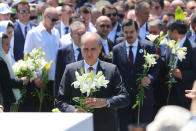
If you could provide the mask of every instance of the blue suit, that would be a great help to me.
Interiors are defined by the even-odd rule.
[[[143,70],[144,59],[143,54],[141,51],[145,49],[148,53],[153,54],[155,53],[155,49],[152,43],[146,40],[139,40],[138,42],[138,46],[137,50],[136,57],[134,64],[133,69],[131,70],[126,51],[126,42],[124,41],[113,47],[113,63],[117,66],[120,71],[124,83],[126,88],[129,93],[131,100],[130,104],[126,108],[120,109],[119,108],[118,112],[120,123],[120,130],[123,131],[127,131],[128,127],[128,123],[129,124],[137,123],[137,108],[132,110],[132,106],[135,104],[136,100],[137,88],[136,81],[139,76],[139,74],[141,74]],[[150,84],[150,87],[147,89],[145,91],[146,98],[145,98],[143,107],[141,111],[140,118],[140,122],[143,123],[148,123],[152,121],[153,119],[153,108],[154,102],[153,89],[152,89]],[[154,67],[150,69],[149,73],[152,77],[151,78],[151,83],[153,83],[159,72],[159,68],[156,64]]]
[[[55,79],[55,83],[54,94],[55,97],[58,95],[59,85],[61,81],[62,75],[63,77],[64,70],[67,64],[71,63],[76,62],[75,59],[74,53],[73,44],[69,44],[64,47],[59,49],[57,54],[56,63]]]
[[[23,59],[24,55],[23,50],[24,52],[24,49],[25,39],[20,26],[18,22],[15,22],[14,25],[14,47],[13,51],[15,60],[18,61],[18,60]],[[33,26],[38,26],[35,24],[30,22],[31,29]]]

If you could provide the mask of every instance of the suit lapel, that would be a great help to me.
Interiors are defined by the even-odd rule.
[[[16,21],[18,28],[17,27],[18,31],[18,34],[22,34],[21,35],[24,41],[25,39],[25,38],[23,34],[19,23],[17,22]]]

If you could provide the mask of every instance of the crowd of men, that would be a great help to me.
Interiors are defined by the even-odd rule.
[[[135,124],[138,120],[137,108],[132,110],[132,107],[136,101],[137,90],[138,86],[136,82],[143,70],[144,58],[144,50],[151,54],[157,54],[157,64],[150,69],[147,75],[141,81],[142,86],[146,87],[144,103],[140,113],[140,123],[150,123],[159,109],[166,104],[168,93],[168,73],[171,71],[176,81],[173,85],[169,104],[176,105],[190,109],[190,100],[185,97],[185,90],[190,90],[196,77],[196,0],[145,0],[113,0],[107,1],[89,0],[85,1],[79,0],[65,0],[61,1],[55,0],[28,0],[14,1],[10,0],[0,2],[0,23],[9,20],[14,23],[14,28],[10,51],[13,63],[23,58],[25,53],[30,53],[33,49],[42,47],[47,61],[53,60],[52,66],[49,71],[49,81],[47,85],[39,80],[39,87],[45,87],[51,97],[44,104],[43,111],[51,111],[54,105],[64,112],[86,112],[82,109],[75,109],[72,98],[76,96],[81,96],[79,90],[73,89],[72,82],[76,80],[74,72],[83,67],[86,73],[89,73],[88,68],[93,67],[94,74],[100,69],[110,82],[107,89],[101,89],[94,99],[87,99],[84,104],[94,109],[95,130],[99,131],[110,130],[118,130],[117,124],[121,131],[126,131],[129,124]],[[165,45],[162,45],[158,48],[155,47],[155,43],[150,42],[147,36],[148,34],[159,35],[161,31],[169,35],[164,39],[179,40],[180,47],[187,47],[187,51],[186,58],[180,62],[176,57],[175,69],[170,69],[168,65],[171,57],[171,49]],[[22,104],[20,111],[36,111],[39,101],[31,94],[32,88],[29,88]],[[185,16],[185,20],[175,20],[175,11],[178,6],[182,9]]]

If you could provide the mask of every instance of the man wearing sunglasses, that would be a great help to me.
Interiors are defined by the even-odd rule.
[[[28,3],[29,2],[22,0],[24,1],[20,1],[17,5],[17,10],[16,14],[18,18],[14,24],[14,37],[12,42],[11,40],[11,47],[12,45],[11,52],[16,62],[17,60],[23,59],[24,55],[23,50],[24,52],[24,45],[27,33],[32,29],[32,28],[38,26],[34,23],[30,22],[30,7]]]
[[[46,86],[49,96],[53,98],[53,88],[55,72],[55,66],[56,56],[59,46],[59,37],[60,39],[59,33],[57,29],[53,28],[56,23],[57,22],[59,17],[56,8],[52,7],[48,7],[50,8],[46,8],[43,18],[43,22],[40,23],[39,26],[38,26],[30,31],[27,35],[25,43],[24,53],[30,54],[29,53],[35,48],[42,48],[42,51],[45,52],[45,56],[47,61],[49,62],[52,60],[53,62],[50,69],[49,70],[49,75],[48,77],[49,81]],[[53,107],[53,99],[45,99],[45,100],[42,111],[51,111],[51,110]],[[40,84],[43,84],[42,80],[41,82],[40,80]]]
[[[97,18],[96,22],[96,26],[97,32],[100,36],[100,40],[102,45],[102,50],[100,54],[99,58],[104,61],[109,62],[111,63],[112,61],[112,57],[110,53],[112,51],[113,45],[114,45],[112,41],[107,38],[108,35],[111,30],[111,21],[109,17],[105,16],[101,16]]]
[[[114,6],[110,5],[105,6],[102,10],[102,14],[109,17],[112,23],[112,25],[110,33],[108,35],[108,39],[110,39],[114,44],[115,46],[116,42],[116,39],[122,35],[122,28],[118,22],[117,21],[117,10]]]

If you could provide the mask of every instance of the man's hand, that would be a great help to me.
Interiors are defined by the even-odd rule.
[[[36,86],[36,87],[41,88],[45,88],[46,86],[46,85],[40,78],[36,78],[35,80],[34,78],[34,82]]]
[[[27,85],[29,82],[29,78],[25,77],[22,77],[21,80],[23,80],[24,85]]]
[[[4,109],[0,108],[0,112],[3,112],[3,110]]]
[[[144,77],[141,81],[141,85],[144,87],[150,86],[148,85],[152,82],[151,81],[148,77]]]
[[[102,98],[86,98],[85,100],[84,98],[83,104],[88,107],[92,109],[99,108],[101,108],[107,106],[107,104],[106,99]]]
[[[187,96],[185,97],[192,99],[196,99],[196,80],[193,85],[193,86],[192,90],[185,90],[185,93],[188,93],[184,95]]]
[[[182,79],[182,75],[180,70],[178,69],[171,69],[171,71],[176,78]]]
[[[86,112],[86,113],[88,112],[81,108],[78,109],[75,109],[75,111],[73,111],[78,113],[81,112]]]

